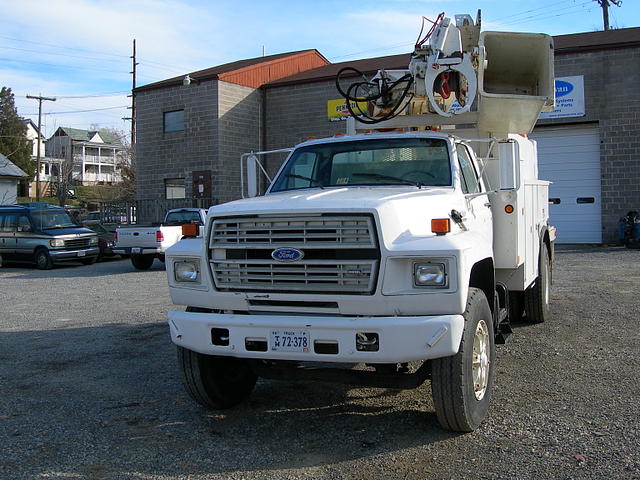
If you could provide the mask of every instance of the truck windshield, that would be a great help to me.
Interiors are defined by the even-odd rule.
[[[445,139],[412,138],[410,139],[375,139],[358,141],[336,142],[301,147],[294,152],[275,181],[271,192],[317,187],[321,188],[335,186],[376,185],[451,186],[451,171],[447,143]]]
[[[37,228],[46,230],[47,229],[63,228],[76,227],[76,226],[68,215],[64,210],[60,210],[52,209],[53,210],[37,211],[32,212],[32,218]]]

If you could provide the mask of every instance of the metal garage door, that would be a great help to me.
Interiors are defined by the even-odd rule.
[[[601,203],[600,148],[599,131],[597,127],[566,127],[564,128],[538,128],[531,134],[531,138],[538,142],[539,167],[539,178],[553,182],[550,188],[550,221],[558,230],[558,243],[602,243]]]

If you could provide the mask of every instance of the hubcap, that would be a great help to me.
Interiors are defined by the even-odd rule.
[[[485,394],[488,385],[490,365],[490,344],[487,324],[484,320],[480,320],[476,329],[473,342],[472,363],[472,374],[474,386],[474,393],[477,400],[482,400]]]

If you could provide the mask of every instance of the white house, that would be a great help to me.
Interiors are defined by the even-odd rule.
[[[55,169],[53,159],[59,159],[58,162],[73,158],[73,178],[79,185],[112,184],[122,181],[120,167],[124,158],[125,148],[118,137],[108,132],[83,130],[66,127],[59,127],[53,135],[46,142],[46,158],[52,163],[51,168]],[[51,172],[55,175],[58,172]]]
[[[6,157],[0,153],[0,205],[6,205],[15,204],[17,201],[17,191],[18,185],[21,179],[28,177],[26,173],[14,164]]]

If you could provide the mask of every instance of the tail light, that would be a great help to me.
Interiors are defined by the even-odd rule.
[[[156,242],[161,243],[163,240],[164,242],[164,236],[161,230],[157,230],[156,233]]]

